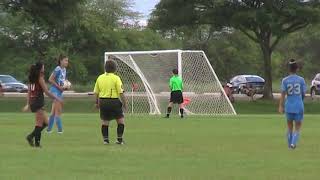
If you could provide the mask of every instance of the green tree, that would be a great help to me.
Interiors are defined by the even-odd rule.
[[[310,24],[318,22],[320,14],[319,8],[320,2],[315,0],[306,1],[296,0],[215,0],[217,1],[207,0],[186,1],[184,0],[161,0],[152,15],[151,21],[152,27],[163,29],[173,29],[177,27],[204,24],[210,25],[216,29],[228,28],[232,31],[232,28],[238,29],[254,42],[259,45],[263,56],[264,76],[266,83],[263,95],[266,98],[272,98],[272,65],[271,60],[272,54],[279,42],[289,34],[297,31],[306,27]]]
[[[12,74],[20,80],[26,81],[26,73],[30,64],[40,59],[45,62],[46,68],[46,77],[48,77],[52,70],[56,65],[56,59],[60,53],[68,56],[70,60],[70,65],[68,71],[68,77],[73,84],[89,84],[93,83],[97,75],[103,72],[103,66],[104,52],[111,51],[148,50],[171,48],[175,48],[176,44],[169,39],[163,38],[157,33],[149,29],[136,26],[127,26],[123,23],[130,21],[134,23],[139,14],[130,9],[131,4],[131,0],[82,0],[78,1],[72,0],[68,1],[56,0],[0,0],[0,72],[3,74]]]

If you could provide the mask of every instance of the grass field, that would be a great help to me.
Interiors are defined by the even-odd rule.
[[[247,101],[237,101],[233,104],[235,109],[238,114],[277,114],[278,100],[258,100],[253,102]],[[70,113],[97,113],[94,107],[95,100],[93,96],[86,98],[64,98],[64,111]],[[9,97],[0,98],[0,113],[5,112],[10,112],[17,113],[21,112],[21,108],[25,105],[27,99],[23,98],[19,97],[15,98]],[[308,114],[320,114],[320,100],[318,99],[313,101],[309,100],[305,100],[305,112]],[[50,111],[51,105],[51,100],[46,99],[46,109]],[[161,110],[164,111],[166,110]]]
[[[285,122],[283,116],[270,114],[260,115],[242,115],[226,117],[190,116],[182,120],[175,116],[169,120],[156,116],[128,116],[125,134],[126,145],[121,146],[115,144],[103,145],[100,134],[100,124],[98,115],[93,113],[77,114],[65,113],[63,119],[65,130],[64,134],[60,135],[56,133],[49,134],[43,133],[42,141],[43,149],[35,149],[28,146],[24,138],[27,133],[33,128],[33,115],[29,113],[1,113],[0,120],[1,129],[0,134],[0,179],[7,180],[38,180],[47,179],[80,180],[113,179],[183,180],[204,179],[231,180],[235,179],[246,180],[273,180],[278,179],[285,180],[302,179],[307,180],[319,179],[319,168],[320,162],[318,155],[320,148],[319,138],[320,134],[320,115],[306,115],[300,142],[296,150],[288,150],[285,140]],[[116,124],[112,122],[110,137],[114,142],[115,138]]]

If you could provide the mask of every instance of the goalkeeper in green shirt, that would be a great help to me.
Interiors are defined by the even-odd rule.
[[[169,85],[171,92],[169,105],[168,105],[166,118],[169,118],[172,108],[173,104],[179,104],[181,118],[183,118],[183,113],[184,111],[182,103],[183,103],[183,97],[182,93],[183,87],[183,83],[181,77],[179,77],[178,73],[178,69],[173,69],[173,76],[170,78]]]

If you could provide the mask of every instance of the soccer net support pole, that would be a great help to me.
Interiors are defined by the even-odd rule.
[[[131,114],[133,114],[134,108],[133,98],[134,88],[132,84],[131,89]]]

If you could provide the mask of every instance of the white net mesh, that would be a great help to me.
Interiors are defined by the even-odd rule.
[[[169,80],[172,74],[172,69],[177,68],[183,70],[179,73],[182,77],[184,84],[183,92],[185,109],[187,114],[216,114],[236,114],[231,104],[223,92],[221,85],[212,68],[208,62],[205,55],[202,51],[180,51],[167,52],[160,51],[158,52],[144,52],[134,53],[130,52],[124,53],[106,53],[106,59],[110,56],[117,62],[118,68],[118,74],[122,79],[128,102],[128,113],[144,113],[157,114],[166,113],[166,108],[169,102],[170,92],[168,85]],[[179,65],[179,52],[181,53],[181,68]],[[174,109],[173,112],[177,112],[179,111]]]

